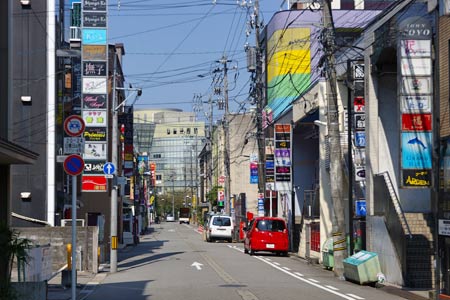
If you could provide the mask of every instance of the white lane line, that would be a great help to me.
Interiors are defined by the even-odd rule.
[[[303,278],[300,276],[289,271],[285,270],[274,263],[266,261],[266,260],[262,258],[257,256],[253,256],[254,258],[259,260],[291,276],[303,282],[316,287],[323,290],[340,297],[349,300],[355,300],[355,299],[355,298],[328,288],[326,287],[311,281],[311,280]],[[356,296],[358,300],[361,300],[365,298],[360,298]],[[230,247],[236,250],[238,249],[231,247]]]
[[[273,262],[274,265],[280,266],[280,263],[276,262]],[[269,261],[268,263],[270,263]]]
[[[319,283],[319,281],[314,279],[309,278],[307,279],[315,283]]]
[[[298,272],[294,272],[294,274],[298,276],[303,277],[304,275]]]
[[[288,271],[292,270],[291,269],[287,267],[284,267],[282,268]]]
[[[338,288],[328,285],[326,285],[326,287],[332,290],[336,290],[334,291],[340,290]]]
[[[347,295],[356,299],[361,300],[366,299],[353,294],[347,294]]]

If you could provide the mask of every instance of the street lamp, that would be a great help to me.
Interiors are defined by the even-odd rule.
[[[114,166],[118,166],[118,146],[117,148],[118,140],[118,112],[119,108],[126,104],[126,102],[132,94],[127,97],[117,106],[117,90],[124,90],[133,91],[137,92],[136,98],[142,95],[142,89],[138,88],[128,88],[116,87],[117,65],[117,57],[114,53],[114,62],[113,85],[112,110],[111,112],[113,117],[112,124],[112,150],[111,159]],[[111,188],[111,208],[110,233],[111,237],[110,258],[110,272],[113,273],[117,272],[117,252],[118,244],[117,215],[118,211],[117,194],[117,190],[118,188],[117,183]],[[117,175],[115,175],[115,176],[117,180]]]

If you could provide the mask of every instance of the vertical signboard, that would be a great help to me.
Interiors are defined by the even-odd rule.
[[[82,0],[82,12],[81,25],[82,29],[81,38],[82,53],[81,60],[81,90],[82,94],[81,99],[82,115],[86,125],[84,136],[86,141],[83,156],[86,162],[86,166],[90,166],[98,169],[105,164],[108,158],[107,148],[108,132],[107,128],[108,120],[107,106],[108,92],[107,88],[108,84],[107,25],[107,0]],[[99,174],[91,169],[86,169],[82,177],[82,192],[107,192],[107,182],[103,174]]]
[[[401,186],[412,188],[431,187],[432,151],[433,147],[432,132],[433,91],[432,76],[432,50],[431,46],[432,28],[428,19],[417,16],[406,19],[399,24],[398,53],[400,54],[398,59],[399,69],[399,95],[401,131],[400,135],[401,157]]]
[[[275,144],[274,151],[275,182],[275,186],[276,190],[281,191],[290,191],[291,175],[291,124],[276,124],[274,134],[275,134],[274,139]]]

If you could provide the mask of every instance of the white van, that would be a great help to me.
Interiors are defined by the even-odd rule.
[[[217,240],[227,240],[228,242],[232,242],[234,230],[232,219],[230,216],[218,215],[212,215],[209,220],[206,233],[206,241],[211,242]]]

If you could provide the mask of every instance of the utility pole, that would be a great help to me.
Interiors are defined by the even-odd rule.
[[[228,116],[229,118],[228,91],[228,80],[227,73],[228,69],[227,64],[231,60],[227,60],[226,56],[223,56],[220,61],[224,66],[224,98],[225,104],[224,122],[223,126],[224,130],[224,156],[223,154],[224,160],[225,182],[225,193],[224,191],[225,199],[225,212],[230,215],[230,181],[231,183],[230,176],[230,153],[229,130],[229,121]]]
[[[263,193],[265,198],[265,162],[265,145],[262,121],[263,100],[262,93],[262,65],[260,41],[259,10],[259,0],[255,0],[254,4],[255,24],[255,40],[256,64],[255,77],[256,99],[257,106],[256,111],[256,124],[257,134],[258,156],[258,193]]]
[[[339,126],[339,119],[337,99],[337,86],[334,51],[335,49],[335,38],[334,23],[331,8],[331,0],[323,0],[323,30],[322,42],[324,47],[328,88],[327,103],[327,123],[330,147],[330,171],[331,197],[334,210],[332,230],[333,234],[334,272],[337,277],[343,278],[343,260],[347,255],[345,231],[345,219],[343,197],[343,172]]]
[[[117,197],[117,185],[113,185],[111,191],[111,211],[110,230],[111,234],[110,257],[110,273],[117,273],[117,253],[118,243],[117,212],[118,208]],[[113,95],[112,100],[112,118],[113,116],[112,125],[112,151],[111,158],[113,165],[117,167],[118,159],[118,150],[117,146],[118,140],[118,113],[116,109],[117,105],[116,77],[117,73],[117,59],[116,54],[114,51],[113,80],[113,84],[112,91]]]

